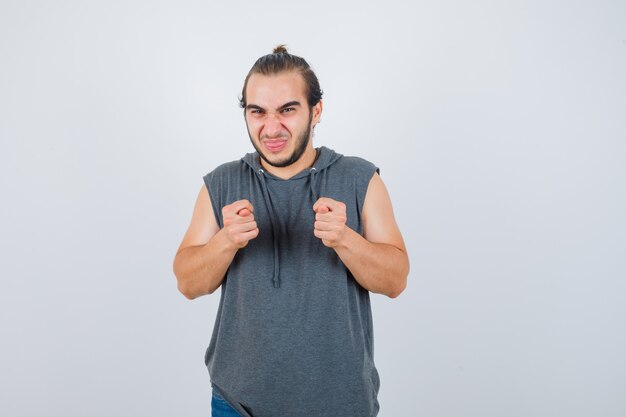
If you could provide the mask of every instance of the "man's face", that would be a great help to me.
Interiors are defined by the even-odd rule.
[[[305,81],[298,72],[284,72],[268,76],[255,73],[250,76],[246,89],[246,98],[245,119],[251,142],[263,160],[270,165],[276,167],[286,167],[299,160],[310,144],[311,126],[318,122],[321,111],[321,103],[316,104],[310,112],[305,93]]]

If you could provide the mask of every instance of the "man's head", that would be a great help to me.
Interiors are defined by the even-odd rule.
[[[246,123],[251,142],[263,160],[274,167],[286,167],[296,162],[308,151],[314,153],[311,141],[312,129],[319,121],[322,109],[321,98],[322,94],[317,77],[303,58],[290,55],[282,45],[274,49],[274,53],[259,58],[249,72],[245,80],[240,104],[243,109]]]

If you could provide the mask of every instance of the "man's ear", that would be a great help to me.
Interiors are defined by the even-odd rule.
[[[320,100],[312,109],[313,113],[312,124],[314,126],[320,122],[322,112],[323,108],[322,100],[320,98]]]

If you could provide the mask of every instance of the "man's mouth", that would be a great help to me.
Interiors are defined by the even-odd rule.
[[[284,149],[287,143],[287,139],[267,139],[262,141],[265,148],[271,152],[275,153],[280,151]]]

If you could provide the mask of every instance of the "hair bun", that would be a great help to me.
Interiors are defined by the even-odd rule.
[[[273,53],[275,54],[284,53],[288,53],[287,48],[286,50],[286,45],[282,44],[280,45],[279,45],[273,49]]]

